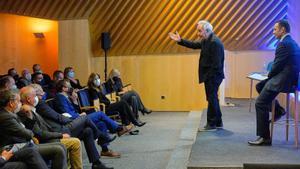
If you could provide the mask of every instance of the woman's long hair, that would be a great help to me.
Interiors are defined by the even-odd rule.
[[[101,91],[101,84],[98,88],[94,83],[94,81],[96,77],[99,77],[100,79],[100,75],[96,73],[91,73],[88,79],[88,80],[87,84],[88,88],[98,90],[96,91]]]

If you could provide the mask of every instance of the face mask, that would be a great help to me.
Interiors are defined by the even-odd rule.
[[[94,81],[94,85],[97,87],[99,87],[101,84],[101,80],[99,79],[95,79]]]
[[[11,89],[17,89],[17,86],[15,84],[11,86]]]
[[[73,72],[69,72],[68,75],[69,78],[74,78],[75,77],[75,73]]]
[[[38,104],[39,100],[37,96],[35,96],[34,101],[34,106],[33,104],[34,107]]]
[[[38,70],[36,71],[34,72],[36,73],[43,73],[42,70]]]
[[[25,75],[25,78],[29,81],[31,81],[31,74],[29,73]]]
[[[18,113],[21,109],[22,105],[21,103],[18,103],[17,107],[14,111],[14,113]]]

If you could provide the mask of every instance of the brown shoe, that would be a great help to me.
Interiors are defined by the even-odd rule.
[[[133,128],[135,126],[131,123],[125,127],[127,128],[126,129],[129,131],[131,131]]]
[[[129,132],[130,132],[133,127],[133,125],[129,125],[127,126],[123,126],[122,130],[117,132],[117,134],[119,137]]]
[[[111,151],[113,150],[109,150],[106,152],[101,151],[101,156],[103,156],[115,158],[120,158],[121,156],[121,154],[117,152]]]

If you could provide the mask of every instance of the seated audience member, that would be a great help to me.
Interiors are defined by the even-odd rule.
[[[43,77],[43,79],[41,83],[45,86],[48,86],[50,84],[51,80],[50,76],[42,71],[41,66],[38,64],[34,64],[32,68],[33,69],[33,73],[42,73]]]
[[[15,82],[18,82],[19,78],[19,76],[15,68],[10,68],[8,71],[7,75],[8,75],[14,78]]]
[[[79,139],[70,136],[70,133],[64,132],[64,133],[52,131],[52,129],[48,123],[38,114],[37,114],[35,106],[38,104],[39,100],[33,87],[31,86],[27,86],[20,89],[21,100],[23,104],[22,109],[18,114],[21,118],[21,121],[25,124],[26,128],[30,128],[32,123],[34,123],[33,130],[34,136],[38,139],[40,143],[55,142],[61,142],[67,149],[70,161],[70,165],[72,169],[82,169],[81,144]],[[39,85],[37,84],[31,84],[34,85]]]
[[[80,83],[78,79],[75,79],[75,73],[73,68],[71,67],[66,67],[64,70],[64,76],[66,80],[67,78],[70,82],[72,88],[75,89],[80,89],[84,88],[80,85]]]
[[[28,154],[27,160],[29,168],[36,169],[46,169],[47,165],[43,159],[51,160],[52,169],[67,169],[66,151],[64,146],[60,143],[53,143],[41,144],[35,145],[32,140],[33,136],[32,131],[25,128],[16,115],[16,113],[20,111],[22,105],[20,101],[20,96],[17,89],[11,90],[4,90],[0,91],[0,132],[0,147],[11,146],[15,156],[18,157],[19,155],[22,156]],[[25,153],[28,151],[34,154]],[[40,153],[34,153],[34,151],[38,151]],[[30,126],[34,127],[34,123]],[[31,157],[32,154],[35,157]],[[35,160],[29,160],[33,158]]]
[[[139,127],[140,127],[146,124],[147,123],[139,121],[136,117],[137,112],[133,112],[127,102],[121,100],[114,103],[111,103],[102,92],[101,87],[100,89],[101,84],[100,75],[96,74],[97,73],[93,73],[89,76],[88,83],[88,87],[92,105],[94,105],[98,102],[103,103],[106,105],[106,113],[109,114],[113,112],[119,112],[123,124],[126,125],[130,122]]]
[[[53,75],[53,79],[49,85],[49,89],[48,98],[54,98],[57,92],[56,89],[56,85],[59,80],[63,80],[64,79],[64,75],[62,71],[61,70],[57,70],[55,71],[54,71]]]
[[[279,93],[287,93],[293,92],[297,89],[299,85],[300,59],[300,48],[297,43],[290,34],[290,25],[287,20],[283,19],[275,22],[273,30],[274,35],[279,41],[276,48],[275,53],[274,62],[269,73],[266,79],[256,84],[256,89],[259,94],[257,98],[255,103],[256,115],[256,132],[257,138],[254,140],[249,140],[248,143],[251,146],[271,146],[272,142],[270,126],[269,114],[272,108],[272,102],[275,101],[274,121],[276,121],[286,114],[285,110],[279,103],[276,98]],[[296,98],[297,102],[299,98]]]
[[[122,100],[124,100],[134,107],[135,107],[133,102],[132,104],[132,97],[135,97],[137,101],[137,105],[138,109],[144,116],[145,112],[146,114],[150,114],[152,111],[146,108],[142,102],[142,101],[139,95],[136,91],[132,90],[128,91],[124,91],[123,89],[123,85],[120,72],[116,69],[112,69],[110,73],[109,74],[109,79],[108,79],[105,87],[109,88],[108,89],[108,90],[117,92],[121,97]]]
[[[32,84],[32,86],[36,92],[37,97],[38,95],[39,101],[36,107],[36,112],[43,117],[43,118],[49,125],[53,131],[63,133],[70,133],[71,137],[76,137],[83,140],[86,152],[88,156],[90,162],[93,163],[93,168],[100,168],[102,169],[109,168],[104,166],[99,159],[100,157],[97,151],[94,140],[98,138],[98,139],[103,141],[99,144],[104,144],[113,140],[105,140],[98,135],[103,135],[97,128],[93,122],[85,116],[81,116],[73,120],[62,115],[58,113],[54,110],[46,103],[42,99],[43,95],[45,94],[41,86],[36,84]]]
[[[91,120],[92,120],[99,130],[103,131],[102,132],[107,134],[107,137],[109,137],[107,130],[108,130],[113,133],[118,133],[118,135],[125,134],[124,131],[127,132],[133,127],[130,125],[126,128],[125,126],[120,126],[114,121],[107,116],[102,112],[94,112],[87,114],[85,112],[81,113],[79,113],[79,108],[75,105],[73,103],[70,98],[68,94],[68,92],[70,88],[70,83],[66,80],[62,80],[58,82],[57,86],[57,90],[58,92],[55,98],[55,108],[56,106],[58,112],[61,113],[65,113],[72,117],[69,118],[75,119],[81,116],[86,116]],[[120,154],[112,151],[107,148],[108,144],[101,144],[99,141],[101,141],[102,140],[98,140],[98,144],[102,147],[102,150],[101,155],[103,156],[116,157],[120,157]],[[111,139],[113,140],[116,138],[114,137]],[[73,93],[74,95],[74,90]]]
[[[33,73],[32,76],[32,81],[34,84],[38,84],[42,86],[43,88],[45,85],[43,82],[43,78],[44,78],[42,73],[38,72],[35,73]]]
[[[0,80],[0,90],[11,89],[17,89],[17,87],[15,83],[15,81],[11,76],[7,75],[5,76],[3,76]]]
[[[31,74],[28,69],[24,69],[22,72],[21,77],[18,82],[17,85],[17,86],[20,90],[21,88],[29,85],[32,83],[31,80]]]

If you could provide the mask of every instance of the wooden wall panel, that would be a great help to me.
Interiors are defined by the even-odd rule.
[[[16,68],[19,73],[25,68],[32,69],[32,65],[36,63],[41,64],[43,71],[52,74],[53,70],[58,69],[58,26],[56,21],[52,21],[41,19],[20,16],[5,14],[0,14],[0,53],[0,74],[6,74],[8,69],[13,67]],[[45,37],[46,38],[40,39],[34,37],[33,33],[42,29]]]
[[[206,103],[203,85],[198,85],[198,76],[197,72],[198,68],[198,53],[192,53],[194,54],[174,55],[157,55],[135,56],[124,56],[108,57],[108,69],[116,68],[120,70],[125,84],[131,83],[136,91],[138,91],[146,105],[155,110],[166,111],[177,111],[200,110],[205,107]],[[104,80],[104,74],[103,72],[104,62],[103,58],[92,58],[92,70],[101,74],[101,79]],[[165,96],[165,99],[162,99],[161,96]]]
[[[200,20],[207,20],[211,22],[214,27],[214,31],[221,39],[224,43],[227,50],[243,50],[274,49],[275,38],[272,34],[272,29],[275,21],[284,18],[288,18],[289,3],[297,6],[297,2],[293,0],[159,0],[55,0],[0,0],[0,12],[59,20],[82,19],[89,19],[93,56],[103,56],[103,52],[100,47],[99,40],[102,32],[111,32],[112,42],[111,56],[155,54],[173,54],[192,51],[175,45],[168,37],[168,32],[174,32],[177,30],[184,38],[191,39],[197,39],[195,27],[196,23]]]
[[[87,20],[67,20],[65,21],[59,21],[59,68],[63,71],[65,67],[72,66],[76,71],[76,76],[80,79],[86,79],[88,75],[91,71],[90,64],[90,60],[92,56],[91,51],[89,31],[88,22]]]
[[[226,77],[225,94],[226,97],[239,98],[249,98],[250,88],[250,80],[246,77],[252,72],[260,72],[265,71],[264,66],[274,59],[274,51],[226,51],[225,66]],[[258,96],[255,90],[255,84],[258,82],[254,82],[253,87],[253,92],[254,96]]]

